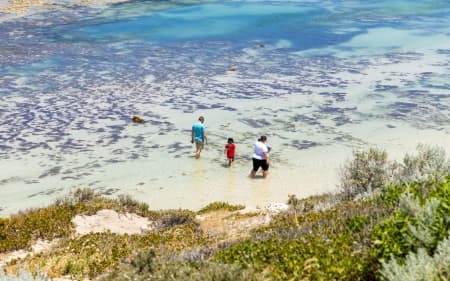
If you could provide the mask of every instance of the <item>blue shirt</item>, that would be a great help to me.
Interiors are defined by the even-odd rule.
[[[204,142],[203,133],[204,135],[205,126],[203,124],[199,123],[195,123],[192,127],[192,129],[194,132],[194,141],[199,141]]]

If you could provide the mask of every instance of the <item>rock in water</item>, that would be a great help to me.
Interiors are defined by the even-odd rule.
[[[138,123],[142,123],[145,121],[143,119],[137,116],[133,116],[132,119],[133,122]]]

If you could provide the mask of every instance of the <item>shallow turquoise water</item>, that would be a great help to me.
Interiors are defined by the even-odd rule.
[[[145,1],[117,4],[104,8],[79,8],[42,11],[20,18],[0,22],[0,211],[3,215],[27,207],[45,204],[74,188],[89,186],[108,194],[130,193],[149,203],[152,208],[198,208],[216,199],[251,205],[263,205],[272,201],[284,201],[291,192],[301,196],[335,190],[338,166],[356,148],[372,145],[389,150],[395,156],[412,149],[419,142],[441,145],[450,150],[450,6],[448,1],[343,1],[245,1],[196,3]],[[262,134],[267,134],[273,148],[273,173],[267,181],[251,181],[247,179],[253,142]],[[206,115],[210,143],[200,162],[193,159],[193,149],[189,142],[189,128],[200,114]],[[232,170],[223,167],[223,146],[228,135],[234,137],[238,146],[238,158]],[[141,126],[129,121],[133,115],[142,116],[147,122]]]

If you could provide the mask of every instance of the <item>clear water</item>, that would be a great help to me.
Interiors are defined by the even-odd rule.
[[[154,208],[197,208],[217,200],[256,206],[285,201],[290,193],[300,197],[335,190],[338,179],[338,168],[354,149],[371,146],[385,149],[396,159],[420,143],[439,145],[450,151],[450,1],[368,1],[325,1],[241,1],[192,3],[184,2],[136,1],[103,7],[43,10],[23,18],[0,18],[0,215],[6,215],[24,208],[42,206],[78,187],[92,187],[106,194],[130,193]],[[271,175],[267,180],[246,178],[251,167],[252,146],[260,134],[266,134],[273,149]],[[189,129],[199,116],[204,114],[210,143],[199,160],[194,160]],[[229,135],[236,140],[237,160],[232,168],[226,168],[222,149]],[[144,125],[131,123],[132,115],[139,115],[147,121]]]

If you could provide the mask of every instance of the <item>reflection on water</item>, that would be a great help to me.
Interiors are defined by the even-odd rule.
[[[359,1],[339,1],[269,1],[159,4],[152,1],[137,1],[112,6],[106,9],[88,8],[48,12],[2,22],[0,31],[0,214],[4,215],[28,207],[48,203],[54,198],[78,187],[92,187],[106,194],[130,193],[149,203],[154,209],[186,207],[196,209],[214,201],[225,201],[250,205],[262,205],[272,201],[284,202],[289,194],[305,195],[334,190],[337,168],[354,149],[372,145],[387,149],[390,154],[399,157],[422,142],[440,145],[447,149],[450,142],[450,7],[447,1]],[[271,156],[274,167],[267,180],[248,180],[254,141],[262,134],[268,135],[271,145],[276,148]],[[199,161],[194,161],[189,129],[199,115],[205,115],[207,132],[210,142]],[[224,168],[223,144],[230,135],[237,143],[237,160],[231,168]],[[130,122],[133,115],[140,115],[146,122],[141,124]]]

